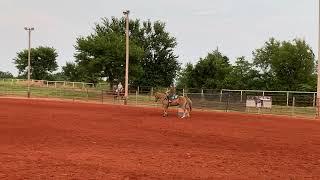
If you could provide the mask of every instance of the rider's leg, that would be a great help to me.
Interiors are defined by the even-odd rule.
[[[168,98],[168,102],[171,103],[172,102],[172,98],[171,95],[168,95],[167,98]]]

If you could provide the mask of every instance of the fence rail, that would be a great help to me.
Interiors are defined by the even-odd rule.
[[[193,101],[193,106],[198,109],[208,110],[231,111],[266,114],[279,114],[295,116],[305,116],[312,117],[316,116],[316,109],[317,103],[316,98],[317,92],[283,91],[273,91],[251,90],[231,90],[225,89],[221,90],[203,89],[177,89],[177,94],[187,96]],[[114,98],[107,83],[100,83],[96,84],[79,82],[53,81],[33,80],[31,84],[31,97],[38,98],[56,98],[77,101],[90,101],[98,103],[110,103],[119,104],[123,103],[121,99]],[[129,96],[128,103],[134,105],[147,105],[158,106],[154,101],[153,94],[157,91],[165,91],[167,88],[157,88],[145,86],[135,87],[130,85],[129,90]],[[27,97],[27,81],[22,79],[0,79],[0,96],[12,96]],[[246,106],[247,96],[272,96],[272,108],[251,108]]]

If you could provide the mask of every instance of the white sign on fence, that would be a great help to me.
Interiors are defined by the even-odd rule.
[[[246,107],[250,107],[263,108],[272,108],[272,97],[270,96],[247,96],[246,105]]]

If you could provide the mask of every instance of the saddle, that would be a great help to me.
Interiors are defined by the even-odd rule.
[[[169,101],[169,103],[171,103],[177,100],[178,99],[178,95],[173,95],[175,96],[169,96],[167,97]]]

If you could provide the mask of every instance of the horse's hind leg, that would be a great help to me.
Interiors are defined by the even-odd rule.
[[[182,117],[180,118],[182,119],[186,117],[186,113],[184,112]]]
[[[188,104],[186,109],[187,113],[187,117],[190,117],[190,109],[191,109],[189,105]]]
[[[184,106],[183,110],[183,114],[181,118],[182,119],[186,117],[186,108]]]
[[[184,112],[184,117],[188,117],[187,118],[189,117],[189,112],[187,108],[186,108]]]
[[[185,118],[188,117],[186,118],[190,117],[189,110],[186,108],[184,111],[183,116],[180,118]]]
[[[183,109],[183,116],[181,118],[189,117],[188,105],[185,101],[183,107],[182,105]]]

